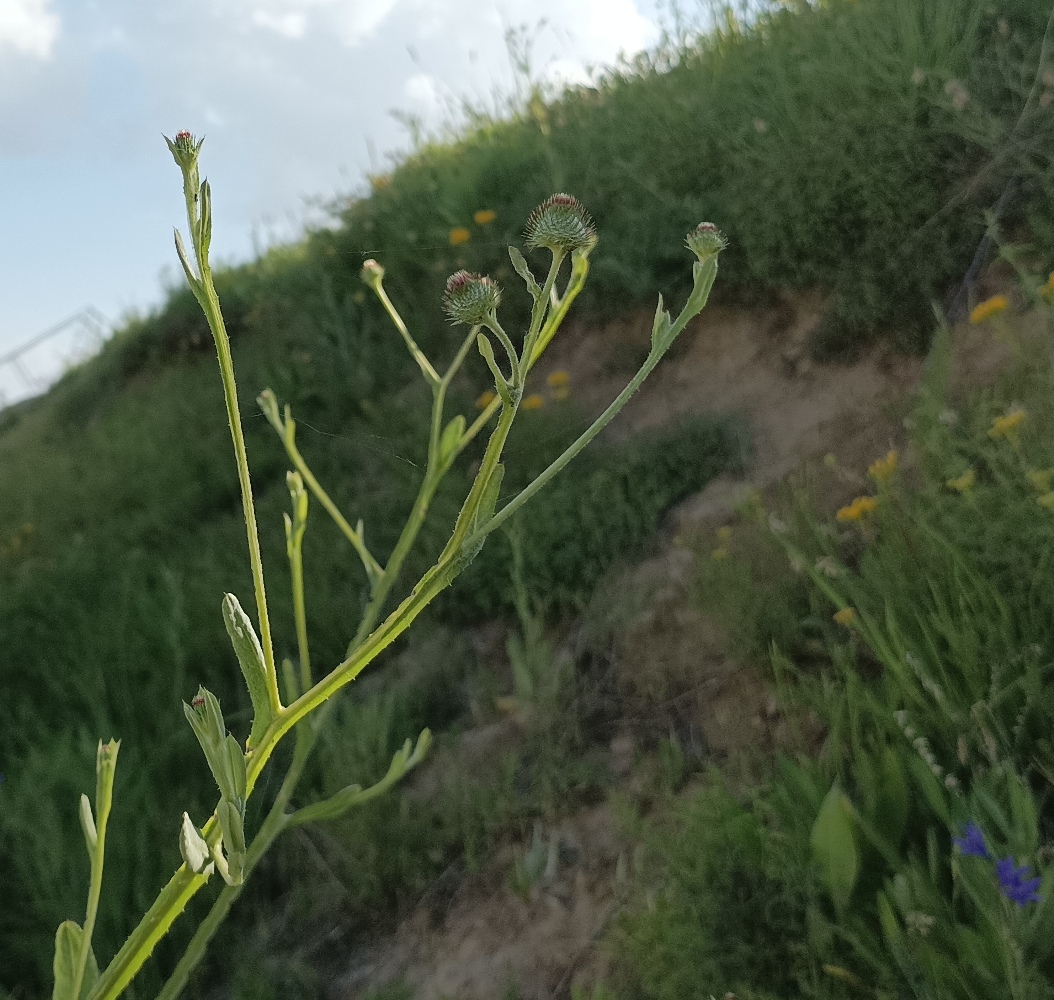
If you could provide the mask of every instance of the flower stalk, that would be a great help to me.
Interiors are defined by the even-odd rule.
[[[293,414],[268,389],[258,397],[261,408],[280,438],[294,469],[286,476],[293,511],[284,515],[299,670],[287,659],[282,667],[288,705],[280,697],[254,507],[231,352],[208,260],[212,223],[210,188],[197,176],[200,142],[181,132],[168,145],[181,170],[194,258],[193,267],[177,231],[177,253],[214,335],[241,491],[259,622],[259,636],[232,594],[224,599],[225,621],[252,699],[254,721],[245,751],[227,731],[218,700],[204,688],[186,709],[221,795],[216,811],[199,830],[185,817],[182,842],[187,861],[177,870],[131,935],[87,993],[88,1000],[117,1000],[215,868],[226,883],[158,998],[172,1000],[179,995],[258,862],[283,831],[306,823],[330,820],[389,790],[424,758],[431,740],[427,730],[396,753],[386,776],[368,789],[353,783],[322,802],[291,807],[304,768],[333,707],[332,697],[388,648],[469,564],[491,534],[552,480],[623,408],[694,316],[704,307],[717,272],[717,256],[724,239],[710,226],[690,234],[687,245],[697,254],[693,291],[675,320],[658,304],[649,354],[640,370],[589,428],[533,482],[499,510],[497,501],[504,473],[502,453],[522,402],[529,372],[551,342],[585,282],[596,233],[589,215],[571,195],[553,195],[530,217],[524,242],[552,254],[547,276],[539,286],[519,251],[509,248],[512,262],[534,300],[520,351],[497,319],[501,291],[490,278],[461,271],[449,280],[444,305],[451,319],[468,327],[456,353],[442,376],[421,350],[383,287],[384,269],[368,260],[361,273],[395,327],[432,392],[427,463],[418,494],[395,546],[383,565],[366,548],[362,520],[354,529],[312,473],[296,446]],[[371,596],[343,660],[317,681],[313,677],[306,613],[303,552],[310,496],[314,496],[347,538],[362,562]],[[442,480],[462,453],[495,418],[479,467],[441,554],[401,601],[386,613],[388,602]],[[476,344],[495,380],[496,395],[470,425],[462,414],[446,419],[447,395]],[[269,812],[252,838],[244,830],[245,805],[275,749],[292,730],[296,735],[292,761]],[[101,846],[97,877],[94,857],[85,950],[87,956],[101,869]],[[507,380],[495,361],[490,335],[503,346],[511,375]],[[562,264],[570,256],[571,270],[561,293],[556,288]],[[84,977],[89,961],[81,959],[77,977]]]

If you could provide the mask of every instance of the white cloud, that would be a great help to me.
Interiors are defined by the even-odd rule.
[[[252,12],[252,20],[255,25],[272,31],[289,39],[297,40],[303,37],[306,29],[306,16],[303,11],[274,12],[262,9],[257,9]]]
[[[408,78],[403,86],[403,95],[412,105],[412,112],[429,124],[433,124],[440,116],[442,109],[442,103],[440,85],[434,77],[426,73],[417,73]]]
[[[293,40],[302,39],[307,32],[309,15],[330,29],[347,46],[354,47],[369,37],[385,20],[401,0],[262,0],[254,0],[250,17],[253,24]]]
[[[60,19],[58,14],[51,9],[51,0],[0,0],[0,47],[8,45],[23,53],[42,59],[49,57],[60,30]]]
[[[342,41],[349,47],[354,47],[369,38],[387,18],[401,0],[338,0],[335,21]]]
[[[621,52],[637,52],[655,39],[657,31],[656,24],[637,9],[632,0],[579,0],[578,4],[571,8],[577,15],[569,28],[579,39],[582,44],[596,54],[596,58],[609,59]]]

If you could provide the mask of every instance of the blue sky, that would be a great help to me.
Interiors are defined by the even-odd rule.
[[[506,29],[527,25],[534,40],[533,63],[541,76],[581,80],[587,68],[641,49],[656,40],[662,0],[0,0],[0,355],[87,304],[116,320],[157,303],[165,283],[177,279],[170,236],[182,210],[178,174],[160,137],[184,127],[207,137],[203,163],[215,189],[215,258],[228,261],[246,259],[257,247],[295,235],[309,213],[308,201],[355,191],[369,170],[384,171],[387,154],[407,145],[406,131],[391,114],[403,110],[432,125],[442,122],[453,98],[481,100],[512,85],[504,37]],[[29,360],[32,375],[46,375],[82,344],[59,338]],[[0,403],[27,391],[17,377],[0,365]]]

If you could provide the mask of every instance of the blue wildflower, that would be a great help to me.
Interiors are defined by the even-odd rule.
[[[1029,903],[1041,902],[1042,898],[1037,892],[1042,880],[1038,877],[1034,877],[1031,866],[1016,866],[1013,858],[1009,857],[996,862],[996,872],[1000,887],[1006,898],[1022,907]]]
[[[980,857],[986,860],[991,860],[991,855],[988,849],[983,832],[976,823],[970,821],[962,826],[962,835],[953,839],[953,843],[964,856]]]

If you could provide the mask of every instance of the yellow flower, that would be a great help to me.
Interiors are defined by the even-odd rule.
[[[1045,507],[1050,510],[1054,511],[1054,492],[1049,492],[1037,498],[1037,503],[1040,505]]]
[[[840,625],[848,627],[856,621],[857,615],[856,610],[850,607],[846,607],[838,611],[832,616],[834,621]]]
[[[711,558],[716,561],[723,561],[729,558],[729,551],[725,546],[721,546],[714,549],[711,554]]]
[[[733,533],[731,526],[726,525],[717,529],[716,535],[721,542],[727,542],[731,540]]]
[[[863,496],[854,499],[850,505],[840,508],[836,513],[836,519],[840,522],[852,522],[861,520],[875,511],[878,504],[877,497]]]
[[[1051,485],[1054,480],[1054,468],[1039,470],[1027,470],[1027,477],[1037,492],[1043,494],[1051,491]]]
[[[971,324],[981,324],[993,316],[1008,309],[1009,301],[1006,296],[1000,294],[992,297],[978,304],[971,312],[969,317]]]
[[[1006,438],[1012,440],[1016,439],[1018,430],[1028,417],[1025,410],[1021,408],[1013,408],[1003,415],[994,419],[988,433],[989,437],[993,439]]]
[[[885,458],[881,458],[872,463],[868,471],[868,475],[874,480],[879,483],[883,483],[889,481],[895,473],[898,463],[898,452],[895,450],[890,450]]]
[[[471,233],[467,228],[461,227],[455,227],[450,230],[449,241],[452,246],[458,246],[467,243],[471,238]]]
[[[521,408],[524,410],[537,410],[542,408],[545,404],[544,398],[539,394],[535,393],[527,396],[521,401]]]
[[[546,381],[551,390],[550,394],[553,400],[562,402],[569,398],[570,392],[569,386],[570,376],[568,372],[564,370],[557,370],[552,372],[547,376]]]
[[[491,224],[497,217],[497,213],[489,209],[475,211],[474,220],[476,224],[481,226]]]
[[[833,469],[838,467],[837,457],[833,453],[827,453],[823,459],[824,465],[828,468]]]
[[[496,399],[496,393],[492,390],[487,390],[479,396],[475,402],[476,409],[483,410],[490,406],[490,404]]]
[[[966,493],[970,491],[974,485],[975,481],[975,471],[971,468],[969,468],[958,477],[948,480],[946,484],[948,488],[961,493]]]

